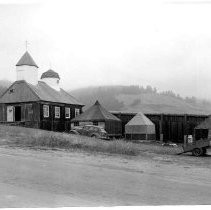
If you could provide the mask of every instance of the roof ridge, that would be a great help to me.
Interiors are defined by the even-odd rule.
[[[31,87],[29,83],[27,83],[24,79],[24,81],[34,95],[40,100],[41,100],[39,96]]]
[[[78,99],[71,95],[66,91],[62,88],[60,88],[60,91],[62,91],[66,94],[71,97],[79,103],[81,104],[79,105],[85,106],[85,104],[83,104],[79,101],[78,100]]]
[[[105,107],[103,107],[98,101],[99,105],[99,108],[102,113],[105,118],[108,118],[106,117],[104,112],[106,112],[109,116],[117,120],[121,120],[107,110],[106,111]],[[102,111],[103,111],[103,112],[102,112]]]

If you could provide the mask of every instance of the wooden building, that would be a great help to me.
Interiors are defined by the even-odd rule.
[[[95,104],[85,111],[85,112],[71,120],[72,124],[72,128],[74,126],[78,126],[87,124],[91,124],[103,127],[107,132],[109,136],[115,137],[119,137],[122,136],[122,127],[121,120],[119,119],[109,112],[103,107],[101,105],[97,100],[95,103]]]
[[[187,135],[194,135],[194,128],[206,119],[208,118],[208,115],[204,115],[182,114],[151,114],[147,113],[146,116],[147,117],[155,124],[156,136],[156,140],[164,141],[171,141],[177,143],[181,143],[184,141],[184,137]],[[125,125],[138,113],[126,112],[122,112],[115,111],[111,112],[111,113],[120,119],[121,119],[122,123],[122,130],[124,136],[125,134]]]
[[[45,130],[62,131],[67,131],[71,129],[71,124],[70,120],[75,117],[82,112],[83,105],[70,95],[62,89],[60,88],[59,83],[60,78],[58,74],[52,70],[47,70],[49,71],[43,73],[41,77],[41,81],[38,81],[38,67],[28,52],[26,52],[19,61],[16,66],[17,79],[0,97],[0,123],[18,125],[29,127],[45,129]]]
[[[195,128],[195,134],[194,132],[196,140],[205,139],[209,137],[211,137],[211,117],[210,117],[206,119],[201,123],[197,126]]]

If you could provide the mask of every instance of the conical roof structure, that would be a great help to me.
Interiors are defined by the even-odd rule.
[[[134,116],[126,125],[154,125],[152,121],[143,114],[143,113],[140,112]]]
[[[197,126],[196,125],[195,129],[206,129],[211,130],[211,115],[210,117],[206,119],[201,123]]]
[[[96,100],[95,104],[85,111],[85,112],[71,120],[71,122],[82,122],[89,121],[122,121],[119,119],[115,116],[109,112],[103,107],[101,105],[98,100],[97,102]]]
[[[128,134],[155,134],[155,126],[153,122],[149,119],[142,113],[141,112],[137,114],[125,125],[125,133]]]
[[[31,56],[28,52],[27,50],[22,57],[20,59],[16,65],[17,66],[27,65],[30,66],[34,66],[38,68],[37,64],[35,62]]]
[[[56,78],[60,79],[60,78],[59,74],[51,69],[49,69],[49,70],[45,72],[41,75],[41,79],[48,78]]]

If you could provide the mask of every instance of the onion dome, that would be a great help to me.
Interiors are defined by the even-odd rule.
[[[48,78],[55,78],[60,79],[59,74],[56,72],[50,69],[49,70],[45,72],[41,75],[41,79]]]
[[[38,68],[37,64],[35,62],[31,56],[28,52],[27,50],[22,57],[20,59],[16,65],[17,66],[24,66],[22,65],[34,66]]]

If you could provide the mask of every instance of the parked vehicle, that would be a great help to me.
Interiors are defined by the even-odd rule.
[[[199,156],[205,155],[207,151],[207,149],[211,147],[211,140],[210,138],[206,139],[204,139],[196,140],[194,137],[192,138],[189,137],[187,141],[184,142],[183,148],[183,152],[180,153],[180,154],[188,152],[192,152],[192,156],[193,155],[198,157]]]
[[[98,138],[100,139],[109,140],[108,134],[107,133],[103,128],[99,126],[89,125],[83,125],[85,126],[80,126],[74,127],[71,131],[70,129],[70,133],[74,134],[87,136],[92,137]]]

